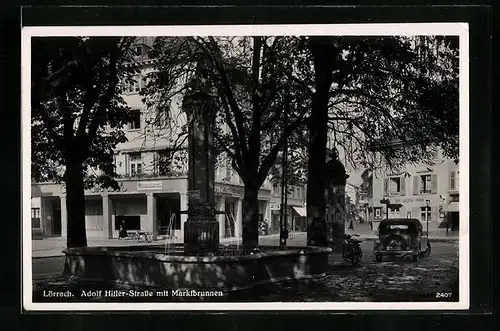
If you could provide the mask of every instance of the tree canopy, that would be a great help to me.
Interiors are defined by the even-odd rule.
[[[67,231],[67,247],[86,246],[85,195],[85,188],[95,185],[118,188],[114,163],[114,151],[117,144],[127,141],[122,127],[131,120],[130,110],[121,96],[123,83],[128,83],[136,72],[130,47],[135,38],[69,37],[61,38],[32,38],[31,94],[32,176],[36,181],[64,181],[66,189]]]
[[[132,80],[137,71],[132,54],[129,50],[135,38],[79,37],[56,37],[52,38],[32,38],[32,94],[31,111],[32,123],[31,127],[32,147],[32,177],[39,182],[64,180],[66,159],[75,150],[85,169],[85,185],[89,186],[97,184],[107,187],[116,187],[116,173],[113,164],[114,150],[117,144],[125,142],[126,138],[122,129],[124,125],[130,121],[130,110],[122,97],[122,84]]]

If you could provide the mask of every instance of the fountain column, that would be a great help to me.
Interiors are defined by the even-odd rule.
[[[183,101],[183,107],[187,114],[189,126],[189,142],[188,197],[188,218],[184,226],[184,253],[189,254],[199,254],[216,251],[219,246],[219,224],[216,219],[214,186],[215,172],[215,162],[213,152],[213,140],[212,133],[215,120],[215,102],[211,96],[201,93],[193,93],[185,97]]]

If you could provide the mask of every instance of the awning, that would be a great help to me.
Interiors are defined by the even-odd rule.
[[[454,202],[450,202],[446,207],[445,205],[445,211],[450,212],[459,212],[459,202],[455,201],[452,201]]]
[[[294,206],[293,208],[297,214],[301,217],[306,217],[307,215],[307,213],[306,208],[302,207],[296,207]]]

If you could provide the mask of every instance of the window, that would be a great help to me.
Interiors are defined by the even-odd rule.
[[[400,192],[400,186],[401,182],[399,177],[395,178],[390,178],[389,187],[389,192],[391,193],[395,193]]]
[[[123,89],[124,93],[132,93],[134,90],[134,83],[131,81],[127,82],[124,82],[123,85]]]
[[[450,173],[450,189],[453,190],[459,190],[459,171],[454,171]]]
[[[130,156],[130,174],[132,175],[141,174],[142,172],[142,162],[141,153],[131,153]]]
[[[405,182],[404,177],[389,177],[391,178],[386,178],[384,182],[384,190],[386,195],[404,195],[405,193]]]
[[[172,151],[167,149],[159,151],[158,151],[156,155],[156,162],[155,169],[157,174],[161,176],[166,176],[170,174],[171,174],[172,170],[171,164],[172,158]]]
[[[38,229],[41,227],[40,218],[40,208],[32,208],[31,210],[32,228],[37,229]]]
[[[274,184],[273,183],[272,190],[272,196],[275,197],[279,196],[279,189],[278,185]]]
[[[132,119],[130,123],[130,130],[134,130],[142,128],[141,127],[141,114],[140,110],[133,110],[132,112]]]
[[[431,176],[430,174],[428,175],[421,175],[420,178],[420,193],[423,194],[430,193],[432,192],[431,187]]]
[[[427,222],[427,219],[430,223],[432,220],[431,212],[431,208],[430,206],[428,207],[421,207],[421,222]]]
[[[225,180],[227,181],[231,181],[232,177],[232,168],[231,161],[229,158],[226,162],[226,164],[225,171],[226,169]]]
[[[134,49],[134,55],[137,56],[141,56],[142,54],[143,49],[142,46],[136,46]]]

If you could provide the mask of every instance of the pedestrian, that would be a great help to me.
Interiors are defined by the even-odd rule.
[[[373,224],[371,220],[370,219],[369,223],[371,231],[373,231]]]
[[[119,239],[126,238],[128,235],[125,225],[125,221],[123,220],[120,226],[119,233]]]
[[[353,221],[351,218],[350,224],[348,228],[350,230],[354,230]]]

